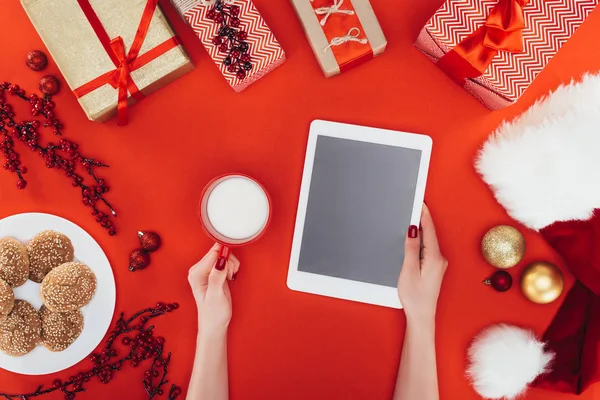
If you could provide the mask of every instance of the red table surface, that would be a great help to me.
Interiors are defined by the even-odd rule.
[[[157,322],[157,330],[167,339],[167,349],[174,353],[169,380],[186,387],[192,365],[196,334],[196,308],[186,279],[188,268],[211,247],[196,217],[201,187],[214,176],[231,171],[246,172],[263,182],[272,196],[274,211],[271,227],[262,240],[237,252],[243,264],[238,280],[232,284],[234,314],[229,336],[231,399],[323,399],[389,399],[392,392],[403,340],[405,317],[402,311],[294,292],[285,285],[309,124],[317,118],[427,134],[433,138],[434,148],[426,199],[436,220],[441,247],[450,264],[439,303],[437,346],[442,399],[479,399],[465,378],[465,352],[470,341],[483,327],[500,322],[515,323],[542,334],[561,302],[543,306],[528,302],[516,287],[501,295],[480,283],[495,270],[484,262],[479,249],[482,234],[495,224],[514,224],[473,170],[472,161],[479,146],[503,118],[515,116],[549,90],[585,72],[600,69],[600,54],[593,45],[600,34],[600,11],[595,11],[515,106],[493,113],[484,108],[411,46],[415,36],[442,0],[371,1],[390,44],[383,56],[333,79],[324,79],[289,1],[256,0],[257,6],[289,55],[287,63],[239,95],[229,88],[195,36],[166,1],[160,1],[197,68],[132,108],[130,125],[118,128],[115,120],[102,124],[90,122],[66,87],[55,99],[66,137],[80,142],[82,151],[98,157],[112,165],[104,174],[112,190],[108,196],[119,212],[117,238],[108,237],[81,205],[79,194],[61,174],[45,168],[43,160],[22,147],[22,160],[29,168],[27,190],[16,190],[16,175],[0,170],[0,217],[35,211],[57,214],[82,226],[101,244],[111,262],[117,282],[117,311],[133,312],[159,301],[179,301],[181,309]],[[0,79],[14,82],[31,91],[41,76],[23,65],[28,50],[45,48],[17,0],[4,0],[0,14]],[[83,399],[143,399],[142,368],[125,367],[109,385],[90,382]],[[151,229],[161,233],[165,246],[152,256],[152,265],[143,272],[132,273],[127,270],[128,253],[137,246],[136,230]],[[28,377],[0,371],[1,390],[21,392],[89,367],[86,360],[67,371],[52,376]],[[524,261],[510,271],[516,279],[526,263],[541,259],[563,264],[538,234],[521,227],[528,244]],[[533,390],[525,398],[550,400],[575,398],[569,395]],[[18,117],[27,118],[28,110],[20,106]],[[579,398],[593,399],[594,387]],[[60,74],[52,61],[47,73]],[[565,270],[569,287],[574,280]]]

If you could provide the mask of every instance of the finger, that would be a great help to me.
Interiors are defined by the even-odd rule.
[[[209,251],[205,254],[203,258],[190,268],[189,272],[190,274],[198,269],[202,270],[200,271],[203,275],[208,275],[216,262],[218,258],[221,246],[215,243]]]
[[[227,277],[227,269],[220,270],[216,268],[212,268],[208,278],[208,282],[207,295],[210,293],[216,293],[219,291],[223,291],[223,287],[225,284]]]
[[[427,252],[427,254],[438,255],[440,254],[440,250],[435,227],[431,214],[428,207],[424,203],[421,216],[421,224],[423,240],[423,244]]]
[[[420,262],[421,240],[419,232],[414,226],[410,226],[406,236],[405,243],[404,260],[403,265],[403,269],[406,268],[410,270],[418,270],[420,267]],[[415,235],[417,237],[410,237]]]
[[[227,276],[229,280],[235,280],[236,278],[237,270],[238,272],[240,266],[240,262],[238,258],[233,254],[231,254],[227,264],[227,272],[228,272]]]

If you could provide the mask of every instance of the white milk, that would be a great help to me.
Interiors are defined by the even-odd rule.
[[[260,186],[250,179],[236,176],[222,181],[211,191],[207,203],[207,216],[214,228],[225,237],[238,240],[252,237],[259,233],[266,225],[269,213],[269,203],[266,195]]]

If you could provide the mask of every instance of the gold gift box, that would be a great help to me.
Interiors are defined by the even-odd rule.
[[[21,0],[22,5],[62,73],[69,86],[73,90],[116,68],[79,5],[77,0]],[[111,39],[122,36],[127,52],[133,42],[147,0],[89,0],[90,4]],[[145,65],[131,72],[132,79],[143,94],[148,95],[192,70],[193,65],[182,46],[178,45]],[[102,122],[116,116],[118,99],[118,89],[106,84],[80,98],[79,102],[90,120]],[[147,34],[140,51],[141,55],[175,36],[168,21],[158,5],[155,11]],[[128,101],[131,105],[134,101],[129,94]]]

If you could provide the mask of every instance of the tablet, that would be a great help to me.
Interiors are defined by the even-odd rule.
[[[402,309],[397,294],[397,279],[403,263],[405,239],[409,225],[419,226],[432,145],[431,137],[422,135],[316,120],[311,124],[301,188],[287,281],[288,287],[293,290]]]

